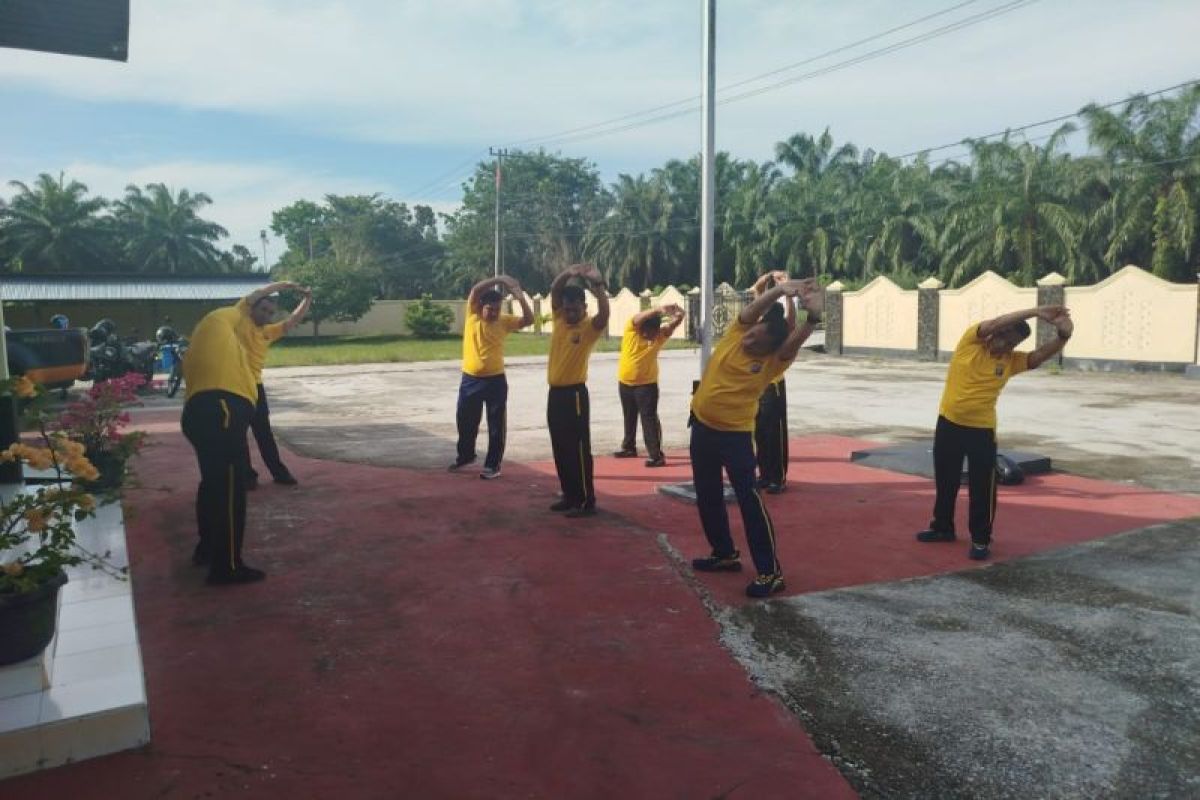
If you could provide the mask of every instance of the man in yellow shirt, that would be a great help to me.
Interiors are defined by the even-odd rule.
[[[247,296],[240,304],[211,311],[196,325],[183,365],[187,393],[181,420],[182,431],[195,450],[201,474],[196,503],[199,540],[193,555],[194,564],[209,564],[209,584],[234,584],[263,580],[265,573],[242,562],[246,504],[246,436],[257,398],[257,381],[240,336],[240,327],[254,324],[246,311],[260,299],[279,290],[300,288],[293,283],[273,283]]]
[[[254,304],[246,305],[249,298],[243,298],[237,306],[252,324],[239,323],[238,332],[250,366],[254,373],[258,395],[255,411],[250,424],[261,457],[276,483],[295,486],[298,482],[281,460],[270,422],[268,400],[262,381],[262,372],[269,346],[280,339],[301,322],[312,303],[311,290],[303,289],[303,300],[286,319],[278,323],[273,322],[278,308],[276,297],[268,295],[260,296]],[[255,490],[258,484],[258,474],[249,463],[249,450],[247,446],[247,490]]]
[[[934,512],[929,528],[915,535],[920,542],[950,542],[956,540],[954,514],[964,456],[968,463],[969,489],[969,526],[972,542],[968,557],[979,561],[989,558],[996,503],[996,401],[1010,377],[1035,368],[1062,350],[1074,329],[1067,309],[1062,306],[1044,306],[1006,314],[969,327],[961,338],[950,361],[936,425],[933,453],[936,489]],[[1056,337],[1027,354],[1013,349],[1032,332],[1026,320],[1035,317],[1046,321],[1056,328]]]
[[[609,316],[609,301],[603,277],[593,265],[583,264],[569,267],[554,279],[550,292],[553,320],[547,375],[549,385],[547,418],[556,468],[563,498],[551,506],[552,511],[563,512],[573,518],[595,515],[596,502],[593,481],[593,460],[590,438],[590,404],[586,383],[589,357],[595,344],[606,329]],[[582,287],[568,283],[573,279],[583,280],[596,298],[599,310],[593,318],[587,314],[586,300]]]
[[[667,464],[661,448],[661,426],[657,412],[659,395],[658,376],[658,354],[685,317],[683,310],[679,305],[668,305],[661,308],[647,309],[631,317],[624,330],[618,366],[618,386],[624,421],[624,435],[620,449],[613,455],[618,458],[637,458],[636,438],[639,415],[641,419],[648,459],[644,462],[646,467],[662,467]]]
[[[457,457],[448,470],[454,472],[476,460],[476,440],[485,405],[488,428],[488,448],[480,478],[493,479],[501,477],[501,463],[506,441],[506,408],[508,389],[504,368],[504,340],[511,333],[533,323],[533,312],[518,282],[507,275],[485,279],[476,284],[469,293],[463,335],[462,376],[457,403],[456,420],[458,434]],[[522,317],[501,314],[501,286],[507,288],[522,306]]]
[[[736,494],[757,577],[745,588],[748,596],[760,598],[785,589],[781,566],[777,560],[773,524],[755,485],[755,458],[753,438],[758,400],[767,385],[785,371],[817,324],[824,297],[812,279],[783,282],[764,292],[742,310],[715,347],[692,401],[691,441],[690,450],[694,485],[701,524],[711,549],[710,556],[692,560],[693,568],[701,572],[741,571],[739,552],[734,548],[724,498],[722,470],[726,472]],[[783,308],[777,302],[784,297],[799,297],[809,314],[805,324],[788,329]]]
[[[765,388],[759,399],[754,436],[758,475],[757,487],[771,494],[781,494],[786,486],[789,456],[787,417],[786,382],[782,374]],[[763,274],[751,289],[756,297],[775,285],[785,282],[789,279],[786,271],[776,270]],[[784,305],[785,318],[789,331],[795,328],[796,320],[796,310],[791,298],[784,297],[780,302]]]

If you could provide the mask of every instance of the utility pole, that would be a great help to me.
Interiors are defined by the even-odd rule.
[[[260,229],[260,237],[263,253],[263,266],[264,270],[269,272],[269,266],[267,258],[267,234],[265,229]]]
[[[714,111],[715,107],[715,48],[716,0],[704,0],[704,25],[702,118],[701,258],[700,303],[701,377],[711,355],[713,331],[712,315],[714,298],[713,275],[714,247],[715,197]]]
[[[489,148],[489,153],[495,157],[495,210],[494,233],[494,273],[496,278],[502,274],[501,260],[502,256],[501,225],[501,216],[502,159],[510,154],[506,148]]]

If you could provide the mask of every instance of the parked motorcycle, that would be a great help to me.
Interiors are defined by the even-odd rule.
[[[167,397],[173,398],[177,393],[183,380],[182,371],[182,361],[188,347],[187,339],[178,335],[176,331],[169,326],[162,326],[156,332],[155,338],[158,345],[158,354],[163,370],[168,373],[166,388]]]
[[[156,355],[156,348],[153,343],[146,341],[123,340],[116,335],[116,323],[109,319],[102,319],[89,330],[90,362],[85,379],[96,382],[120,377],[132,372],[142,375],[148,383],[153,380]]]

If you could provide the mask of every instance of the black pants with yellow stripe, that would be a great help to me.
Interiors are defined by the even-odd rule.
[[[973,543],[984,544],[990,543],[996,507],[996,459],[997,449],[994,429],[961,426],[939,415],[936,426],[933,453],[936,488],[936,499],[930,528],[934,530],[954,532],[954,512],[960,485],[963,459],[967,458],[969,482],[969,528]]]
[[[245,398],[228,392],[213,390],[199,393],[188,399],[184,407],[181,422],[183,433],[195,450],[201,477],[196,500],[196,513],[201,547],[211,555],[210,570],[211,574],[228,574],[242,565],[241,554],[245,528],[247,471],[246,446],[248,430],[255,406]]]
[[[556,468],[564,500],[579,508],[594,508],[596,503],[593,481],[593,460],[590,437],[590,406],[588,389],[584,383],[562,387],[550,387],[548,397],[547,418]]]
[[[658,415],[659,387],[657,382],[648,384],[632,385],[619,382],[619,396],[622,407],[624,430],[621,449],[625,451],[635,451],[638,422],[640,416],[647,453],[649,459],[659,459],[663,457],[661,442],[661,425]]]
[[[760,399],[755,425],[754,439],[759,476],[764,483],[782,486],[786,484],[789,457],[788,440],[786,387],[783,379],[768,385]]]
[[[724,496],[722,469],[726,472],[737,498],[750,551],[758,574],[782,573],[776,555],[774,530],[771,519],[755,485],[755,456],[751,432],[730,432],[716,430],[693,418],[691,425],[690,455],[698,508],[703,530],[715,556],[729,556],[735,551]]]

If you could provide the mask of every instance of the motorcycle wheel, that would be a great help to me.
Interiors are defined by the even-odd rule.
[[[172,368],[167,383],[167,397],[172,398],[176,395],[180,387],[182,380],[182,373],[177,363]]]

